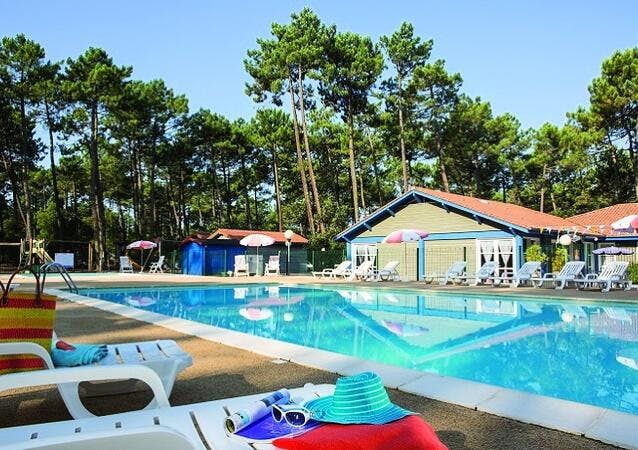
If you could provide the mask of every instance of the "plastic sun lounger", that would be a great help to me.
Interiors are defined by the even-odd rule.
[[[271,255],[268,261],[265,265],[264,270],[264,276],[274,275],[276,276],[280,275],[280,257],[277,255]]]
[[[537,261],[529,261],[524,263],[521,267],[511,279],[510,287],[518,287],[522,284],[531,283],[535,273],[539,271],[541,267],[541,263]],[[507,279],[501,278],[499,282],[507,281]]]
[[[163,390],[167,395],[171,393],[177,374],[186,368],[192,365],[192,357],[186,353],[172,340],[153,341],[108,345],[108,352],[107,356],[94,365],[86,366],[109,371],[111,367],[127,368],[128,372],[122,371],[119,378],[106,377],[102,379],[110,381],[118,381],[118,383],[96,383],[86,386],[86,395],[111,395],[134,391],[139,388],[139,384],[130,380],[143,380],[138,377],[137,369],[143,367],[142,372],[150,369],[160,381]],[[49,371],[67,370],[67,368],[55,368],[49,354],[45,348],[35,343],[22,342],[0,344],[0,355],[31,354],[38,356],[42,359]],[[80,387],[78,383],[64,383],[58,385],[58,389],[73,418],[93,417],[94,415],[85,408],[80,400]],[[8,374],[0,377],[0,381],[6,376],[12,376],[18,374]],[[31,371],[24,373],[29,374],[40,373]],[[151,402],[148,407],[153,407]]]
[[[0,450],[30,449],[65,450],[93,449],[110,450],[132,449],[141,450],[169,449],[174,450],[196,449],[234,450],[275,449],[271,444],[251,444],[236,438],[227,436],[224,430],[223,423],[229,412],[234,412],[270,394],[269,393],[170,407],[166,398],[161,391],[161,385],[149,383],[161,407],[153,410],[144,410],[91,418],[0,429]],[[306,384],[303,388],[290,389],[291,397],[305,401],[321,396],[331,395],[334,391],[334,385],[318,385]],[[4,390],[22,386],[36,386],[50,383],[46,373],[41,373],[38,379],[25,379],[25,384],[0,382],[0,389]]]
[[[375,279],[376,275],[374,269],[374,260],[365,260],[352,272],[349,278],[351,281],[356,279],[364,281],[371,280]]]
[[[631,283],[627,278],[626,273],[628,269],[629,263],[624,261],[615,261],[608,264],[604,265],[600,273],[592,277],[591,274],[587,275],[584,279],[577,282],[577,288],[580,289],[597,286],[603,292],[609,292],[616,284],[626,290],[629,290]]]
[[[492,261],[488,261],[481,266],[474,275],[467,276],[469,275],[454,277],[460,280],[469,282],[470,279],[474,279],[473,286],[476,286],[480,284],[486,284],[487,280],[492,279],[493,274],[496,270],[497,266],[496,262]]]
[[[398,271],[399,261],[389,261],[383,268],[379,270],[376,276],[379,281],[387,281],[391,280],[396,281],[400,281],[400,275]]]
[[[334,268],[326,268],[321,271],[313,271],[312,274],[313,277],[328,278],[335,278],[340,276],[345,278],[351,275],[350,266],[351,268],[351,260],[344,260],[338,265]]]
[[[245,255],[235,255],[234,260],[234,276],[236,277],[244,275],[245,276],[249,276],[248,266]]]
[[[555,289],[563,289],[570,282],[577,283],[584,278],[581,273],[585,266],[585,263],[581,261],[570,261],[572,262],[567,262],[559,273],[547,273],[540,277],[533,277],[529,279],[533,282],[536,282],[535,287],[541,288],[545,282],[551,282]]]
[[[456,261],[449,267],[445,274],[441,277],[433,277],[436,278],[440,278],[439,285],[445,285],[449,282],[460,277],[464,276],[466,269],[467,263],[464,261]]]

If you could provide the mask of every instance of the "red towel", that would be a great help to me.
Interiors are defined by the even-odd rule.
[[[277,448],[291,450],[442,450],[447,450],[446,446],[439,440],[432,426],[427,423],[417,416],[409,416],[385,425],[351,425],[327,424],[296,437],[275,439],[274,444]]]

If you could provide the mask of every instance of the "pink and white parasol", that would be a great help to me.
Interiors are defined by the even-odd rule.
[[[252,321],[258,321],[267,319],[273,316],[273,311],[268,308],[242,308],[238,311],[240,315],[245,318]]]
[[[616,231],[634,231],[638,230],[638,214],[633,214],[635,215],[630,215],[622,218],[616,221],[611,224],[611,228]]]
[[[144,240],[138,240],[127,245],[126,248],[129,249],[138,249],[142,250],[151,249],[157,247],[157,244],[153,242]]]
[[[412,229],[401,229],[394,231],[388,235],[383,239],[382,243],[395,243],[412,242],[419,241],[427,237],[430,234],[422,230]]]
[[[261,247],[273,245],[275,241],[272,237],[263,234],[256,233],[245,236],[239,242],[242,246],[251,247]]]

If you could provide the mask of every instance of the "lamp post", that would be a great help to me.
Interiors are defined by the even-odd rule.
[[[286,275],[290,275],[289,265],[290,267],[290,253],[291,241],[294,234],[292,230],[289,229],[285,231],[284,236],[286,240],[287,254],[287,256]]]

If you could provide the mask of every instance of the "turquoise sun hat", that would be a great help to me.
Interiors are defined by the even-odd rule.
[[[353,376],[339,378],[336,383],[335,391],[333,396],[322,397],[309,401],[304,405],[310,412],[313,419],[318,421],[345,424],[385,424],[415,413],[411,412],[391,403],[380,377],[372,372],[364,372]]]

